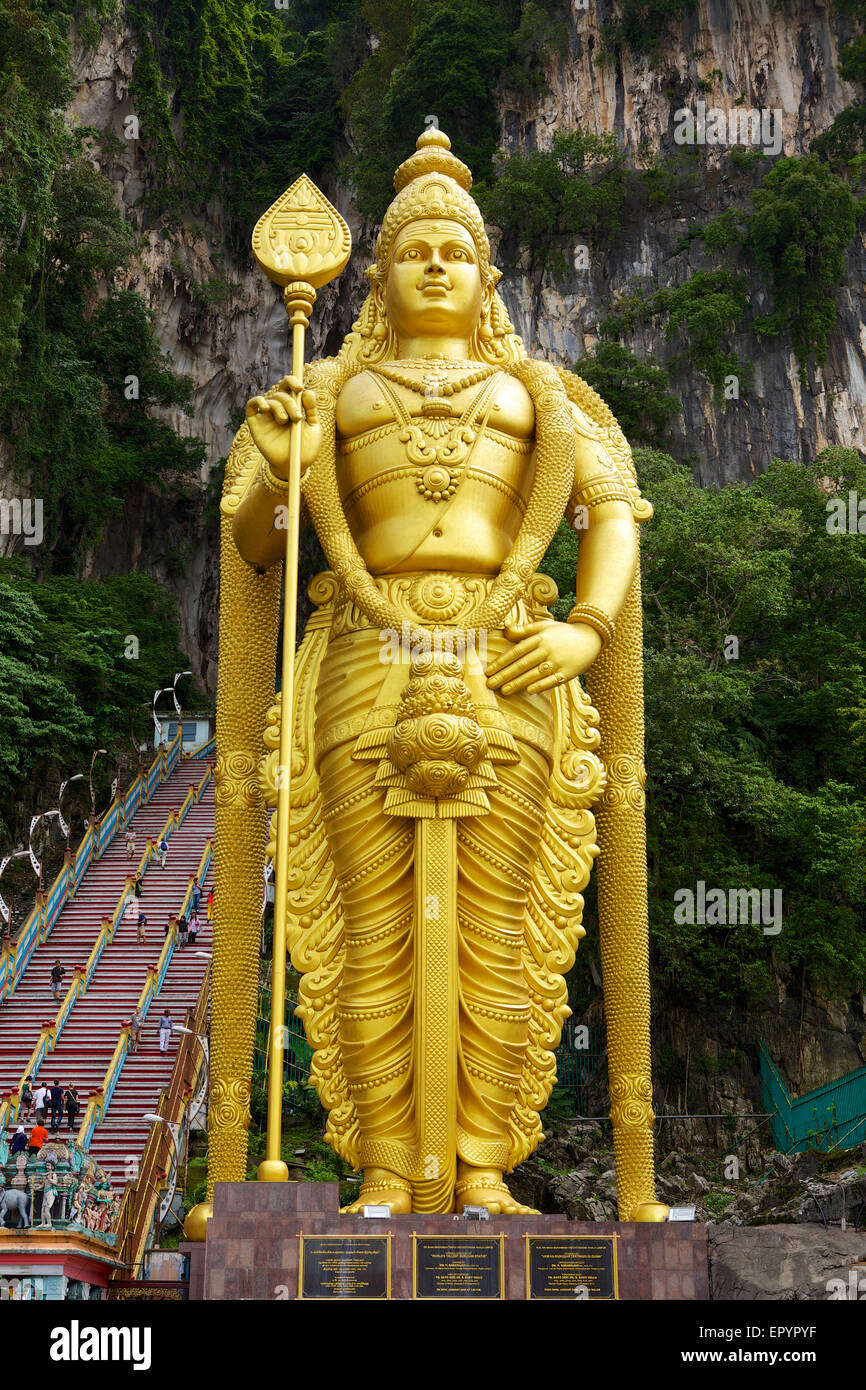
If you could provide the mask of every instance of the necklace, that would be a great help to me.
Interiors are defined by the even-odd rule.
[[[406,364],[423,374],[420,382],[399,369],[404,364],[372,367],[374,374],[425,398],[421,408],[422,414],[429,418],[450,418],[453,414],[448,398],[485,380],[496,373],[497,368],[487,365],[480,366],[453,380],[448,379],[445,372],[470,364],[463,362],[451,362],[444,359],[424,359],[423,362],[410,362]],[[430,366],[423,365],[429,361]]]
[[[497,383],[488,379],[498,374],[498,369],[485,367],[482,378],[486,380],[459,418],[449,427],[441,420],[422,421],[410,416],[404,404],[387,383],[394,379],[390,375],[380,382],[380,388],[390,401],[401,430],[398,438],[406,447],[407,458],[415,467],[415,480],[418,490],[425,499],[436,502],[447,500],[454,495],[460,483],[465,462],[472,450],[479,433],[476,421],[491,397]],[[444,406],[450,417],[452,413],[448,402],[439,400],[438,405]],[[485,413],[481,429],[483,433],[487,417]]]

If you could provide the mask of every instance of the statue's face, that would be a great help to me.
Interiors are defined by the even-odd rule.
[[[402,228],[394,240],[385,291],[385,306],[392,327],[400,337],[443,336],[468,338],[478,325],[482,311],[483,290],[477,250],[470,234],[459,223],[445,219],[421,218]]]

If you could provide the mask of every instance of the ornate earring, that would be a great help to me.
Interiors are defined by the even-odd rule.
[[[479,338],[483,341],[488,342],[492,340],[494,335],[490,320],[491,318],[491,311],[492,301],[489,297],[485,303],[482,311],[481,322],[478,330]]]

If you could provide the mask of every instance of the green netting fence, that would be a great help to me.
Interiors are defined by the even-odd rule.
[[[763,1109],[770,1114],[774,1145],[778,1151],[786,1153],[799,1152],[812,1147],[827,1152],[834,1148],[847,1149],[866,1141],[866,1065],[836,1080],[793,1099],[765,1047],[761,1044],[760,1057]]]

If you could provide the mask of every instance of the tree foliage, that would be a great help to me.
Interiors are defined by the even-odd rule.
[[[832,991],[861,986],[866,973],[866,742],[858,738],[866,696],[863,619],[866,612],[866,535],[827,533],[827,495],[866,494],[866,466],[856,452],[830,448],[809,465],[778,460],[750,486],[732,485],[715,492],[695,486],[687,470],[662,453],[640,449],[635,456],[644,493],[654,502],[655,517],[642,527],[651,935],[655,971],[672,986],[729,1001],[758,996],[770,983],[773,956],[805,971],[813,985]],[[782,933],[768,937],[755,925],[718,927],[674,923],[674,893],[702,881],[709,887],[782,889]],[[544,564],[570,607],[578,536],[563,526]]]
[[[580,376],[599,393],[612,410],[630,443],[661,443],[669,432],[669,424],[682,408],[679,401],[669,390],[669,370],[652,362],[642,361],[619,342],[601,339],[593,354],[581,359],[576,368]]]
[[[117,206],[111,184],[84,155],[85,131],[68,127],[60,108],[70,95],[70,58],[66,32],[69,15],[63,5],[36,7],[28,0],[0,0],[0,283],[0,432],[11,445],[14,467],[44,503],[46,540],[41,559],[58,570],[73,568],[84,545],[95,540],[107,518],[118,513],[130,484],[190,473],[205,456],[200,440],[181,437],[150,413],[151,406],[184,405],[189,399],[189,383],[175,375],[159,347],[150,312],[139,295],[113,287],[135,252],[134,239]]]
[[[512,237],[518,245],[529,249],[537,265],[551,268],[559,277],[566,273],[565,243],[580,238],[597,247],[608,243],[616,234],[625,197],[624,158],[615,136],[576,132],[554,134],[550,151],[513,154],[502,163],[489,187],[479,190],[479,202],[486,219]]]
[[[126,8],[141,44],[132,79],[143,149],[159,175],[158,205],[176,209],[203,205],[214,191],[223,193],[236,240],[247,240],[250,225],[303,169],[318,178],[333,165],[338,136],[337,87],[341,64],[351,63],[359,37],[359,0],[328,0],[314,7],[301,0],[277,11],[250,0],[131,0]]]
[[[673,21],[687,12],[692,13],[696,7],[696,0],[617,0],[615,7],[603,26],[605,48],[608,52],[623,44],[636,53],[646,53],[657,59],[661,53],[664,39],[669,32]]]
[[[773,314],[755,321],[757,331],[770,334],[787,333],[801,365],[814,356],[821,363],[826,357],[828,335],[836,317],[835,290],[843,279],[846,250],[856,231],[863,208],[856,201],[847,182],[813,155],[779,159],[752,195],[753,209],[745,221],[744,250],[752,255],[770,289],[774,305]]]
[[[132,744],[149,736],[151,694],[187,662],[179,646],[176,608],[171,597],[146,575],[129,574],[102,583],[58,576],[36,584],[27,574],[21,561],[0,561],[0,834],[10,829],[13,798],[25,783],[59,781],[88,764],[93,747],[105,747],[110,755],[106,769],[123,753],[128,760]],[[137,657],[129,659],[127,638],[137,638]]]

